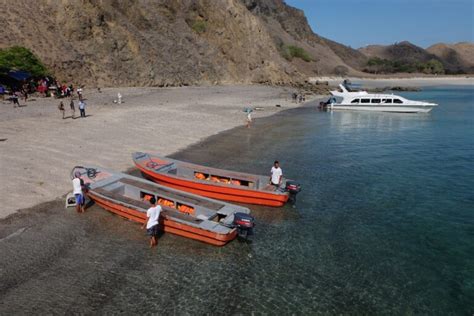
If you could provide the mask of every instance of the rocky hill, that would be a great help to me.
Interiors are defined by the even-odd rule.
[[[458,69],[460,71],[464,70],[468,73],[474,73],[474,43],[462,42],[454,44],[449,44],[439,43],[431,46],[426,49],[428,52],[436,56],[441,59],[447,64],[449,65],[448,67],[454,70]]]
[[[432,46],[426,50],[409,42],[406,41],[387,46],[379,45],[370,45],[359,49],[360,52],[369,58],[378,58],[407,65],[412,64],[427,63],[433,60],[438,61],[442,64],[446,73],[474,73],[474,44],[468,43],[461,43],[453,45],[441,44],[437,44]]]
[[[348,66],[354,69],[359,69],[366,63],[367,59],[362,53],[349,47],[322,37],[314,33],[308,23],[303,11],[287,5],[283,1],[265,0],[241,0],[250,12],[261,18],[269,33],[277,47],[280,48],[290,45],[299,45],[309,52],[315,62],[310,65],[306,64],[300,69],[310,75],[321,74],[330,74],[334,73],[334,68],[338,66]]]
[[[369,57],[377,57],[390,60],[398,61],[417,62],[426,62],[436,57],[434,55],[429,53],[424,49],[413,44],[407,41],[405,41],[395,44],[386,46],[380,45],[370,45],[359,49],[360,52]]]
[[[356,68],[365,62],[366,57],[353,49],[320,37],[313,33],[307,22],[303,12],[287,5],[281,0],[215,0],[135,1],[99,0],[65,1],[57,0],[32,2],[28,0],[4,1],[2,10],[9,13],[0,18],[0,25],[3,35],[0,48],[16,45],[30,48],[59,79],[83,84],[106,86],[159,86],[211,83],[269,83],[273,84],[303,82],[308,76],[333,73],[336,68],[351,73],[357,73]]]

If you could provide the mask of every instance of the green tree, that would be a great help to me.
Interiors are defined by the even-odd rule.
[[[290,61],[294,58],[299,58],[307,62],[313,61],[313,59],[308,52],[306,52],[303,48],[293,45],[287,45],[289,46],[283,45],[282,44],[280,49],[282,57]]]
[[[205,32],[207,28],[207,24],[206,21],[202,20],[197,20],[192,24],[192,28],[195,32],[200,34]]]
[[[44,65],[31,51],[24,47],[18,46],[13,46],[5,49],[0,49],[0,69],[4,69],[9,70],[13,69],[16,70],[21,70],[30,72],[34,76],[42,76],[50,74],[47,69]]]
[[[289,52],[292,57],[299,58],[307,62],[313,61],[312,60],[312,59],[308,52],[307,52],[302,48],[297,46],[291,45],[290,45],[287,47]]]
[[[426,63],[426,69],[430,72],[428,73],[437,74],[444,74],[445,72],[443,64],[439,61],[434,59],[432,59]]]

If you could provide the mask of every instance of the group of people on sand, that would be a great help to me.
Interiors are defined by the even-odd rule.
[[[298,93],[294,92],[293,94],[292,92],[292,101],[296,103],[300,103],[305,102],[305,95],[302,93]]]
[[[51,96],[55,96],[56,98],[60,98],[69,97],[73,96],[75,88],[72,84],[67,85],[66,83],[61,83],[50,77],[45,77],[35,81],[31,80],[29,84],[35,92],[36,91],[46,97]],[[75,90],[79,93],[79,91],[83,89],[79,87]]]
[[[21,98],[24,98],[25,106],[30,94],[36,92],[40,95],[47,96],[52,95],[58,98],[69,98],[69,106],[71,113],[71,118],[75,120],[76,107],[74,100],[74,91],[76,91],[79,100],[78,107],[81,119],[86,117],[86,104],[83,95],[83,91],[82,87],[75,89],[73,85],[60,84],[52,78],[46,77],[37,80],[30,79],[29,81],[24,81],[20,88],[16,87],[11,87],[11,90],[8,92],[5,87],[0,85],[0,94],[3,98],[4,95],[9,95],[8,100],[12,103],[14,108],[23,106],[20,103]],[[65,101],[61,100],[58,105],[58,109],[62,115],[62,119],[67,119],[66,114]]]
[[[156,198],[153,195],[149,200],[151,207],[147,210],[146,215],[147,218],[141,228],[144,229],[146,228],[148,236],[150,236],[150,242],[149,244],[150,248],[157,246],[160,229],[159,222],[160,215],[162,208],[157,202]],[[85,195],[88,189],[83,180],[79,171],[76,171],[74,175],[74,179],[72,180],[73,192],[76,202],[76,211],[82,214],[85,210]],[[275,187],[275,190],[279,188],[282,184],[283,172],[279,165],[279,161],[275,161],[271,169],[270,174],[269,184]]]
[[[80,117],[81,117],[85,118],[86,116],[85,110],[86,106],[85,100],[81,97],[78,104],[78,106],[80,113]],[[75,104],[73,99],[71,96],[69,104],[71,113],[71,118],[73,119],[77,118],[75,116]],[[62,118],[64,119],[66,118],[65,114],[66,110],[65,109],[64,102],[62,101],[61,100],[58,106],[59,111],[62,113]]]

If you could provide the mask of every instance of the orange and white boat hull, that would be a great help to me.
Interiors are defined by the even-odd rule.
[[[236,228],[232,230],[227,234],[221,234],[215,233],[194,227],[187,225],[168,219],[164,219],[159,221],[164,231],[165,232],[170,233],[199,241],[216,246],[222,246],[236,238],[237,234]],[[91,199],[96,203],[105,209],[124,218],[143,224],[146,220],[146,214],[125,206],[115,203],[114,202],[96,195],[93,191],[89,191],[87,195]]]
[[[146,178],[159,184],[177,189],[211,198],[242,203],[279,207],[284,205],[288,200],[290,194],[275,194],[271,192],[266,192],[254,190],[246,190],[230,187],[218,186],[211,183],[207,184],[201,183],[194,181],[167,176],[159,173],[156,173],[141,165],[136,162],[136,166]]]

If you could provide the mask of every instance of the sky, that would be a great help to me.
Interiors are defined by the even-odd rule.
[[[286,4],[303,10],[313,31],[319,35],[352,47],[357,48],[371,44],[381,44],[386,45],[407,40],[419,46],[426,48],[433,44],[441,42],[448,43],[454,43],[464,41],[474,42],[474,0],[285,0]]]

